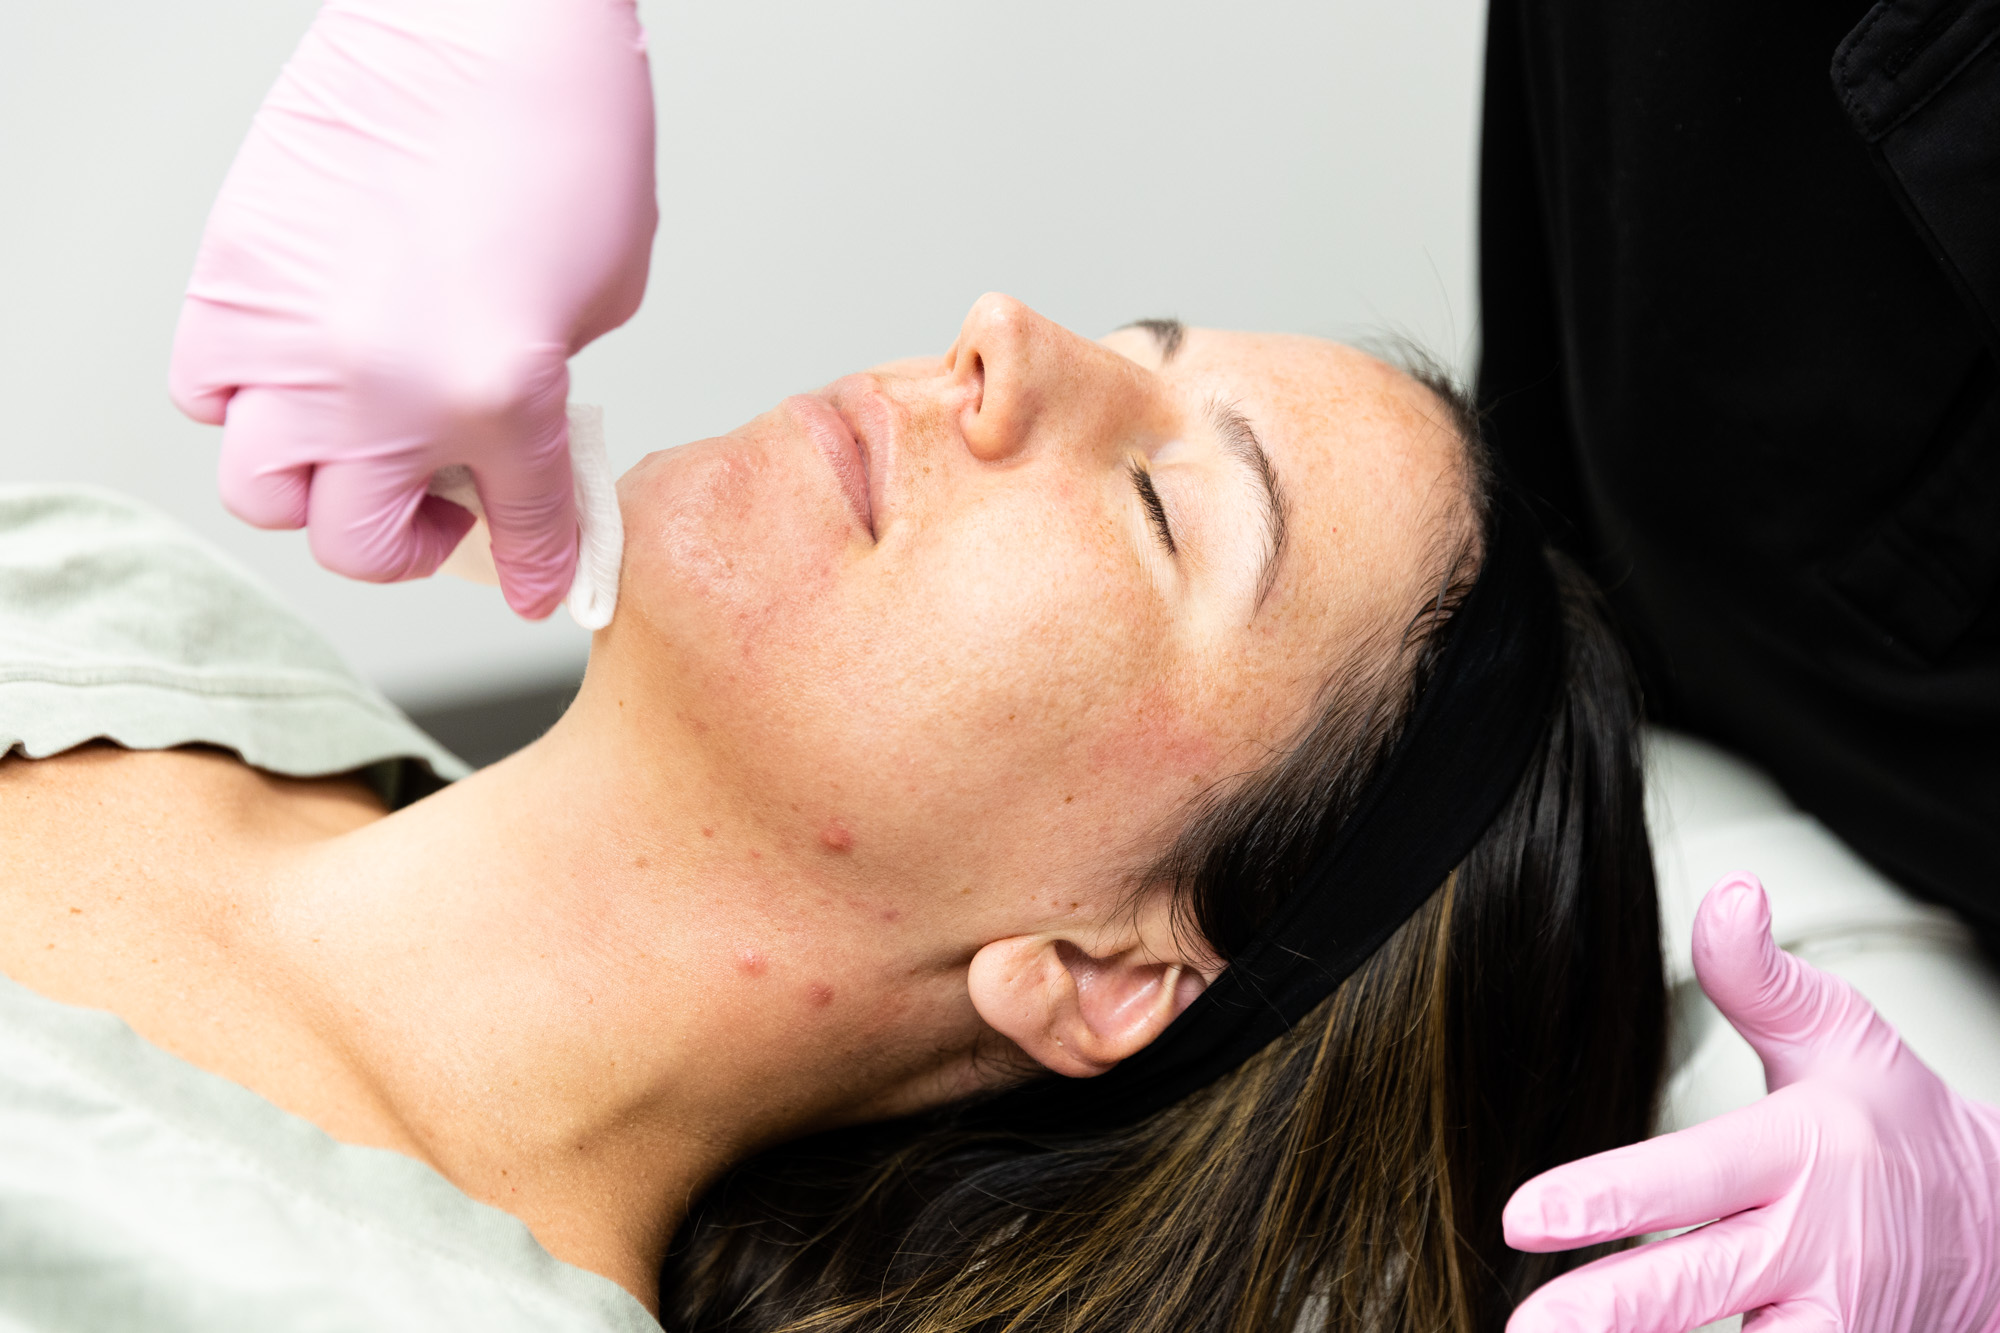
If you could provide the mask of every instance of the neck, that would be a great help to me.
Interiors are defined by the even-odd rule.
[[[614,1278],[654,1309],[658,1264],[689,1203],[723,1170],[760,1147],[824,1127],[908,1111],[965,1090],[977,1026],[964,993],[964,951],[926,947],[888,924],[897,914],[720,806],[699,776],[663,761],[631,762],[625,728],[580,706],[537,745],[406,810],[306,849],[262,920],[266,955],[301,1014],[348,1075],[326,1105],[307,1111],[339,1137],[397,1148],[429,1162],[469,1194],[519,1215],[554,1255]]]

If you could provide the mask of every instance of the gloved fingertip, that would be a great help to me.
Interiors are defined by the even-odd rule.
[[[1768,896],[1757,876],[1746,872],[1738,872],[1725,877],[1711,888],[1698,909],[1693,936],[1693,948],[1698,963],[1721,952],[1734,953],[1745,950],[1761,953],[1767,947],[1770,938],[1771,920]]]
[[[1743,1321],[1741,1333],[1843,1333],[1845,1325],[1836,1313],[1815,1302],[1796,1300],[1763,1307],[1749,1314]]]
[[[296,404],[277,393],[251,388],[234,394],[229,400],[217,465],[218,492],[225,507],[243,521],[265,529],[294,529],[307,526],[319,469],[292,448],[309,434],[309,426]]]
[[[503,592],[510,608],[523,619],[537,622],[548,619],[561,604],[561,594],[517,594],[503,582]]]
[[[1575,1312],[1564,1308],[1559,1303],[1537,1299],[1538,1293],[1531,1293],[1511,1315],[1506,1325],[1506,1333],[1602,1333],[1601,1329],[1590,1327],[1578,1318]]]
[[[271,530],[293,530],[307,526],[313,469],[305,467],[258,469],[234,465],[241,462],[240,455],[225,452],[218,474],[218,494],[226,510],[251,526]]]
[[[553,427],[540,436],[536,447],[505,461],[507,465],[473,469],[490,533],[494,565],[509,607],[525,618],[539,620],[551,614],[567,596],[574,580],[580,539],[569,445],[569,427],[558,397]]]
[[[1709,891],[1716,903],[1716,910],[1732,920],[1746,920],[1746,914],[1768,915],[1767,896],[1759,878],[1750,872],[1735,872],[1718,881]]]
[[[191,299],[184,304],[170,353],[167,374],[167,394],[176,407],[193,420],[210,425],[223,425],[230,402],[240,383],[226,368],[230,359],[219,350],[215,327],[215,311],[204,303]]]
[[[1782,1069],[1787,1068],[1822,1016],[1827,978],[1788,955],[1775,940],[1769,898],[1754,877],[1739,874],[1722,882],[1705,898],[1697,913],[1691,949],[1696,978],[1704,992],[1764,1061],[1767,1085],[1774,1092],[1791,1079]]]
[[[466,509],[442,498],[417,491],[400,496],[385,493],[373,484],[378,478],[351,465],[330,465],[317,471],[308,530],[310,550],[323,567],[345,577],[380,584],[427,578],[442,565],[477,520]]]
[[[1558,1251],[1590,1243],[1600,1229],[1579,1198],[1559,1185],[1536,1187],[1531,1183],[1515,1194],[1503,1211],[1503,1237],[1510,1248],[1531,1253]]]
[[[1531,1182],[1516,1191],[1503,1208],[1503,1238],[1508,1246],[1516,1250],[1538,1252],[1546,1242],[1549,1235],[1543,1203],[1544,1192],[1536,1182]]]
[[[178,384],[170,377],[168,392],[170,399],[178,410],[191,419],[202,424],[220,426],[225,423],[230,400],[234,392],[233,388],[207,389],[195,389]]]
[[[496,564],[507,604],[519,615],[530,620],[544,620],[561,605],[573,582],[577,556],[576,543],[572,541],[563,560],[544,565],[518,561],[502,562],[496,550]]]
[[[307,524],[309,548],[315,560],[324,568],[343,577],[365,582],[392,583],[423,577],[432,570],[426,569],[420,549],[411,540],[408,530],[359,534],[316,521]]]

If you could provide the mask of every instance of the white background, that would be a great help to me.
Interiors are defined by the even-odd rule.
[[[640,316],[577,359],[574,397],[605,405],[613,462],[728,429],[794,392],[884,358],[945,347],[972,298],[1005,289],[1077,330],[1098,333],[1138,316],[1347,336],[1398,331],[1463,364],[1473,338],[1472,219],[1482,8],[1478,0],[1016,0],[1005,3],[643,0],[658,98],[662,213],[649,296]],[[495,591],[446,579],[388,588],[347,583],[315,567],[300,534],[254,532],[222,512],[211,483],[219,432],[181,420],[164,398],[164,370],[179,299],[206,211],[258,101],[313,14],[310,0],[3,0],[0,24],[0,480],[80,480],[115,486],[162,506],[264,574],[364,672],[404,703],[423,706],[575,671],[587,643],[565,617],[534,626],[512,619]]]

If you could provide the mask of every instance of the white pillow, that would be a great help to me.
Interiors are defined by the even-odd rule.
[[[1817,820],[1799,810],[1760,769],[1702,740],[1654,729],[1647,741],[1648,814],[1659,884],[1672,1013],[1672,1072],[1659,1129],[1681,1128],[1753,1101],[1765,1092],[1760,1062],[1693,982],[1690,932],[1696,908],[1711,884],[1733,871],[1756,873],[1770,894],[1775,938],[1782,947],[1854,984],[1899,1030],[1909,1045],[1959,1091],[1978,1100],[2000,1102],[2000,976],[1982,959],[1966,927],[1949,910],[1918,901],[1861,859]]]

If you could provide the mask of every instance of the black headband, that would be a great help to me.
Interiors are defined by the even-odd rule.
[[[1087,1131],[1128,1125],[1215,1081],[1290,1029],[1352,973],[1439,888],[1488,827],[1517,785],[1544,731],[1561,663],[1560,615],[1552,579],[1531,522],[1501,503],[1482,569],[1464,601],[1443,630],[1447,643],[1390,756],[1322,852],[1224,972],[1148,1047],[1097,1078],[1047,1078],[1008,1092],[973,1113],[977,1121],[1028,1131]]]

